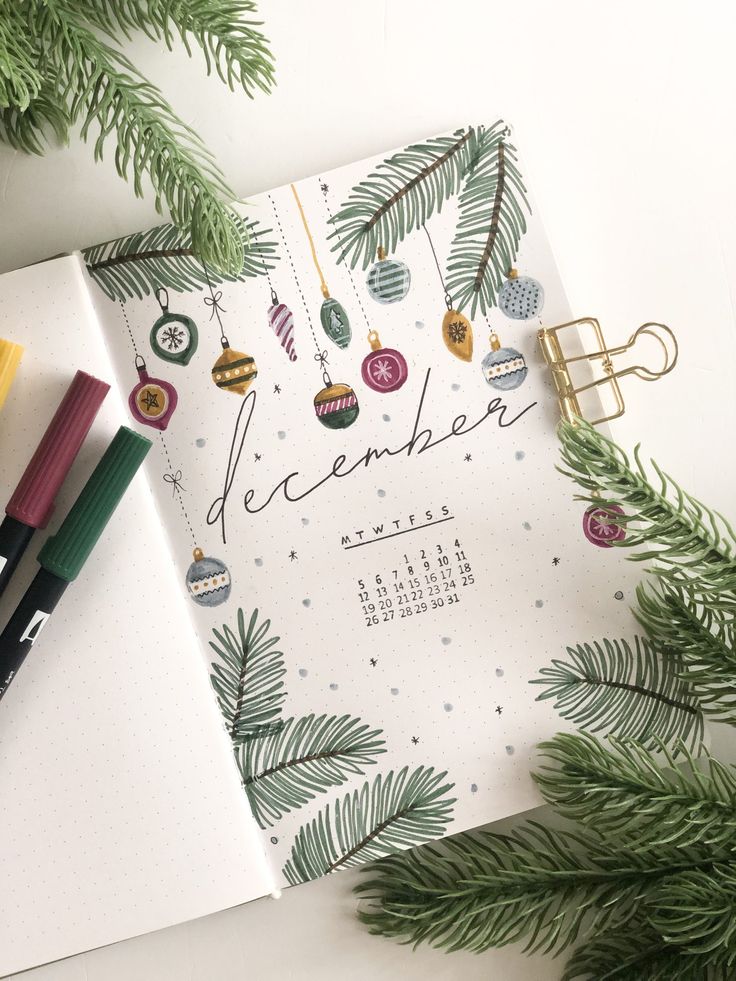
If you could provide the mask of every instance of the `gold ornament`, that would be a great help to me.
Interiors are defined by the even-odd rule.
[[[257,368],[254,358],[247,354],[232,350],[229,345],[227,338],[223,336],[221,340],[223,351],[212,368],[212,378],[217,387],[225,391],[241,395],[245,395],[252,382],[257,377]]]
[[[449,309],[443,318],[442,327],[442,333],[444,342],[450,352],[459,359],[468,362],[472,361],[473,347],[473,331],[471,322],[461,313],[453,309]]]

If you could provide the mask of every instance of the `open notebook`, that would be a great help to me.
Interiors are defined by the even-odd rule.
[[[0,973],[11,972],[250,900],[279,888],[532,807],[540,801],[529,777],[535,744],[561,727],[555,711],[528,682],[567,645],[635,632],[628,609],[633,579],[616,551],[592,546],[570,483],[555,472],[557,401],[536,345],[537,329],[572,317],[534,204],[529,207],[507,127],[470,128],[312,178],[254,198],[241,208],[253,248],[240,280],[222,281],[192,257],[186,239],[169,226],[27,268],[0,278],[0,333],[28,347],[0,421],[1,491],[7,498],[75,368],[114,384],[61,496],[49,529],[53,532],[118,425],[123,422],[154,438],[154,448],[82,576],[66,597],[7,696],[0,711],[0,814],[2,822],[3,916],[0,923]],[[34,569],[35,548],[25,559],[2,606],[6,617]],[[509,286],[501,272],[513,263],[520,275]]]

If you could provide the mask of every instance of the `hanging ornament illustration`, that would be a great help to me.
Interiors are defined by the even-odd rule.
[[[508,272],[506,281],[498,292],[498,305],[501,311],[508,317],[515,320],[529,320],[539,315],[544,305],[544,290],[540,283],[531,277],[525,276],[519,276],[517,270],[512,268]]]
[[[138,372],[139,380],[130,393],[128,401],[131,413],[138,422],[152,427],[162,431],[166,429],[176,408],[178,400],[178,395],[173,385],[161,379],[149,376],[144,359],[136,353],[135,360],[135,366]]]
[[[407,265],[397,260],[387,258],[385,249],[379,245],[377,252],[377,260],[368,271],[366,279],[366,286],[373,299],[382,304],[390,304],[398,302],[407,296],[411,283],[411,274]]]
[[[352,332],[348,316],[341,303],[331,296],[318,259],[314,243],[298,193],[295,187],[292,183],[291,188],[299,211],[309,244],[314,264],[320,280],[322,294],[324,298],[320,311],[320,321],[327,336],[341,349],[347,348],[352,337]]]
[[[501,347],[499,339],[494,331],[490,335],[491,350],[484,357],[482,363],[482,373],[487,383],[498,390],[509,391],[519,387],[525,380],[528,370],[524,357],[520,352],[513,348]]]
[[[187,570],[186,581],[187,590],[194,602],[203,607],[213,607],[219,605],[227,600],[231,591],[231,577],[227,566],[219,559],[204,555],[203,551],[197,547],[193,552],[194,560]]]
[[[198,332],[195,322],[186,315],[169,312],[168,304],[169,300],[168,291],[160,286],[154,293],[163,313],[155,322],[150,331],[150,344],[155,354],[162,359],[173,364],[187,365],[196,351],[198,344]]]
[[[588,541],[600,547],[609,548],[615,543],[624,540],[626,536],[625,527],[616,521],[626,513],[617,505],[598,505],[594,504],[585,511],[583,518],[583,531]]]
[[[284,304],[279,302],[278,296],[272,286],[271,291],[271,305],[267,312],[269,326],[279,340],[282,347],[287,354],[291,362],[296,362],[297,356],[294,345],[294,325],[292,311]]]
[[[361,371],[363,380],[372,390],[382,393],[387,393],[395,391],[403,385],[408,376],[408,368],[406,360],[400,352],[394,349],[382,347],[379,336],[376,331],[372,330],[368,332],[368,340],[371,346],[371,352],[364,358]]]
[[[214,383],[220,390],[244,396],[257,375],[257,367],[254,358],[248,354],[231,348],[222,323],[221,312],[226,312],[220,303],[222,291],[214,292],[205,266],[203,266],[211,296],[204,299],[204,304],[211,307],[210,319],[216,315],[219,327],[222,352],[211,369],[211,376]]]
[[[428,230],[425,224],[424,228],[435,263],[443,290],[447,309],[442,322],[442,335],[445,345],[453,355],[463,361],[468,362],[472,361],[473,347],[473,330],[471,322],[461,313],[454,308],[452,298],[446,288],[442,272],[432,240]]]

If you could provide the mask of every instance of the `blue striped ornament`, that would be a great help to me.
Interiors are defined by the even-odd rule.
[[[493,332],[490,336],[491,349],[482,360],[482,373],[487,383],[498,390],[508,391],[518,388],[526,378],[528,369],[523,355],[517,349],[501,347],[497,335]]]
[[[366,280],[367,289],[373,299],[382,304],[391,304],[401,301],[407,294],[410,288],[411,280],[411,274],[407,265],[397,260],[386,258],[383,248],[378,249],[378,261],[372,266],[368,272]]]

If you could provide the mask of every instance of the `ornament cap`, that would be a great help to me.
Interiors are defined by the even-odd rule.
[[[156,287],[155,294],[156,298],[164,314],[168,312],[169,299],[168,292],[165,287]]]
[[[377,249],[377,259],[380,261],[386,259],[387,255],[385,247],[379,245]]]
[[[518,276],[518,270],[512,267],[513,268],[510,268],[507,274],[507,278],[512,280],[517,278]]]
[[[136,354],[134,361],[135,366],[141,378],[147,378],[146,363],[144,359],[140,354]]]
[[[367,336],[369,342],[372,350],[375,351],[380,350],[382,347],[378,333],[374,330],[370,330]]]
[[[195,562],[202,561],[204,557],[204,553],[199,547],[195,547],[193,551],[193,557]]]
[[[500,348],[500,341],[497,334],[492,331],[489,337],[491,349],[493,351],[498,351]]]
[[[229,341],[227,337],[223,334],[220,339],[223,350],[225,350],[229,348]]]

